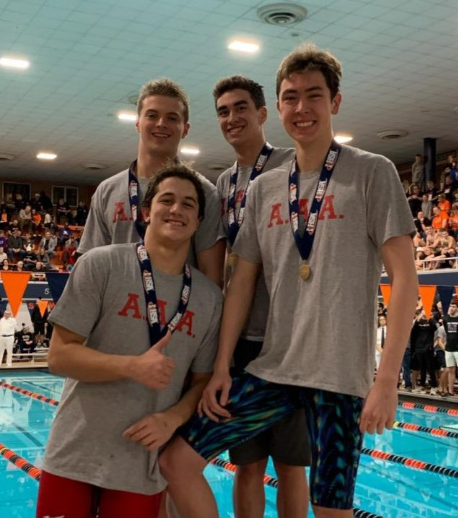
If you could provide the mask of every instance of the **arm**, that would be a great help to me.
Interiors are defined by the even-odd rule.
[[[185,393],[177,403],[165,411],[147,416],[128,428],[123,434],[125,438],[139,443],[146,449],[150,451],[155,451],[168,441],[177,429],[184,424],[191,418],[195,411],[205,386],[211,376],[211,373],[192,373],[191,384],[190,388]]]
[[[202,399],[199,405],[199,413],[204,412],[213,420],[218,421],[217,415],[229,417],[229,413],[223,408],[227,403],[228,395],[231,384],[229,369],[235,347],[249,313],[254,295],[257,281],[261,268],[260,264],[252,263],[238,257],[234,272],[230,281],[225,300],[220,335],[220,341],[214,371],[212,378],[204,391]],[[215,395],[221,390],[221,394],[219,404]]]
[[[412,252],[411,237],[407,235],[388,239],[382,246],[381,251],[383,261],[392,284],[392,290],[387,319],[388,323],[386,340],[378,374],[374,385],[367,396],[361,418],[360,427],[362,432],[377,433],[382,433],[384,426],[391,430],[397,405],[397,383],[401,364],[408,340],[417,301],[418,283]]]
[[[84,382],[102,382],[126,379],[132,379],[150,388],[162,389],[168,385],[175,366],[175,362],[163,355],[162,351],[170,339],[171,334],[169,333],[145,353],[139,356],[106,354],[84,346],[85,337],[84,337],[56,324],[53,331],[48,358],[48,365],[51,372],[57,374],[75,379]]]
[[[221,288],[223,285],[223,270],[225,254],[225,250],[226,248],[224,239],[219,239],[211,248],[197,252],[197,261],[199,270],[207,276]]]

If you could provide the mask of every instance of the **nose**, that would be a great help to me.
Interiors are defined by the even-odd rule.
[[[304,98],[299,98],[298,102],[296,104],[295,109],[296,113],[307,113],[310,111],[307,100]]]
[[[165,127],[166,125],[166,117],[162,116],[161,116],[157,119],[156,124],[156,126],[159,127]]]

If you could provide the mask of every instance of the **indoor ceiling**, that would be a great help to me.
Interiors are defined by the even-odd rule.
[[[437,152],[445,152],[458,146],[458,17],[457,0],[311,0],[295,2],[308,9],[307,19],[293,26],[269,25],[260,21],[256,13],[260,7],[275,2],[249,0],[0,0],[0,55],[24,57],[31,61],[29,70],[19,71],[0,67],[0,154],[14,155],[13,161],[0,161],[0,177],[22,181],[33,178],[66,184],[95,184],[128,166],[137,152],[137,136],[133,123],[120,122],[115,115],[121,110],[135,110],[129,99],[136,95],[141,85],[152,78],[169,77],[181,84],[189,94],[191,102],[191,131],[184,143],[201,148],[194,167],[214,180],[221,169],[233,163],[233,152],[221,135],[217,124],[211,93],[214,83],[224,75],[244,74],[264,85],[270,114],[266,130],[269,142],[287,147],[289,142],[275,112],[275,73],[281,59],[302,41],[309,40],[332,52],[341,60],[344,69],[342,110],[334,120],[335,131],[354,135],[354,146],[386,155],[396,163],[406,162],[423,149],[423,137],[437,138]],[[241,54],[227,49],[228,41],[236,37],[255,39],[262,45],[258,54]],[[376,133],[386,130],[402,130],[409,133],[404,139],[383,141]],[[38,151],[53,151],[59,155],[54,162],[36,160]],[[103,164],[106,168],[98,171],[88,170],[87,164]]]

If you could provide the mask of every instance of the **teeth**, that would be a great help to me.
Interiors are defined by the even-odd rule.
[[[299,127],[309,127],[314,124],[314,121],[309,121],[307,122],[298,122],[295,124]]]
[[[153,136],[158,137],[164,138],[169,136],[167,134],[159,133],[153,133]]]

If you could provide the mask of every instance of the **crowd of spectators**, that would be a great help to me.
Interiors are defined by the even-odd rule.
[[[88,210],[87,206],[81,200],[76,210],[72,210],[64,198],[59,199],[57,205],[53,206],[51,199],[43,192],[35,194],[32,200],[27,200],[20,194],[6,196],[0,203],[0,272],[5,271],[32,271],[34,280],[43,280],[47,271],[61,269],[67,270],[72,268],[76,261],[76,250],[78,246],[78,241],[87,218]]]
[[[424,182],[424,166],[420,155],[417,156],[412,168],[412,182],[406,193],[409,204],[417,230],[414,240],[416,266],[418,270],[458,269],[458,173],[456,155],[448,155],[448,162],[443,169],[440,179],[439,187],[432,181]]]

